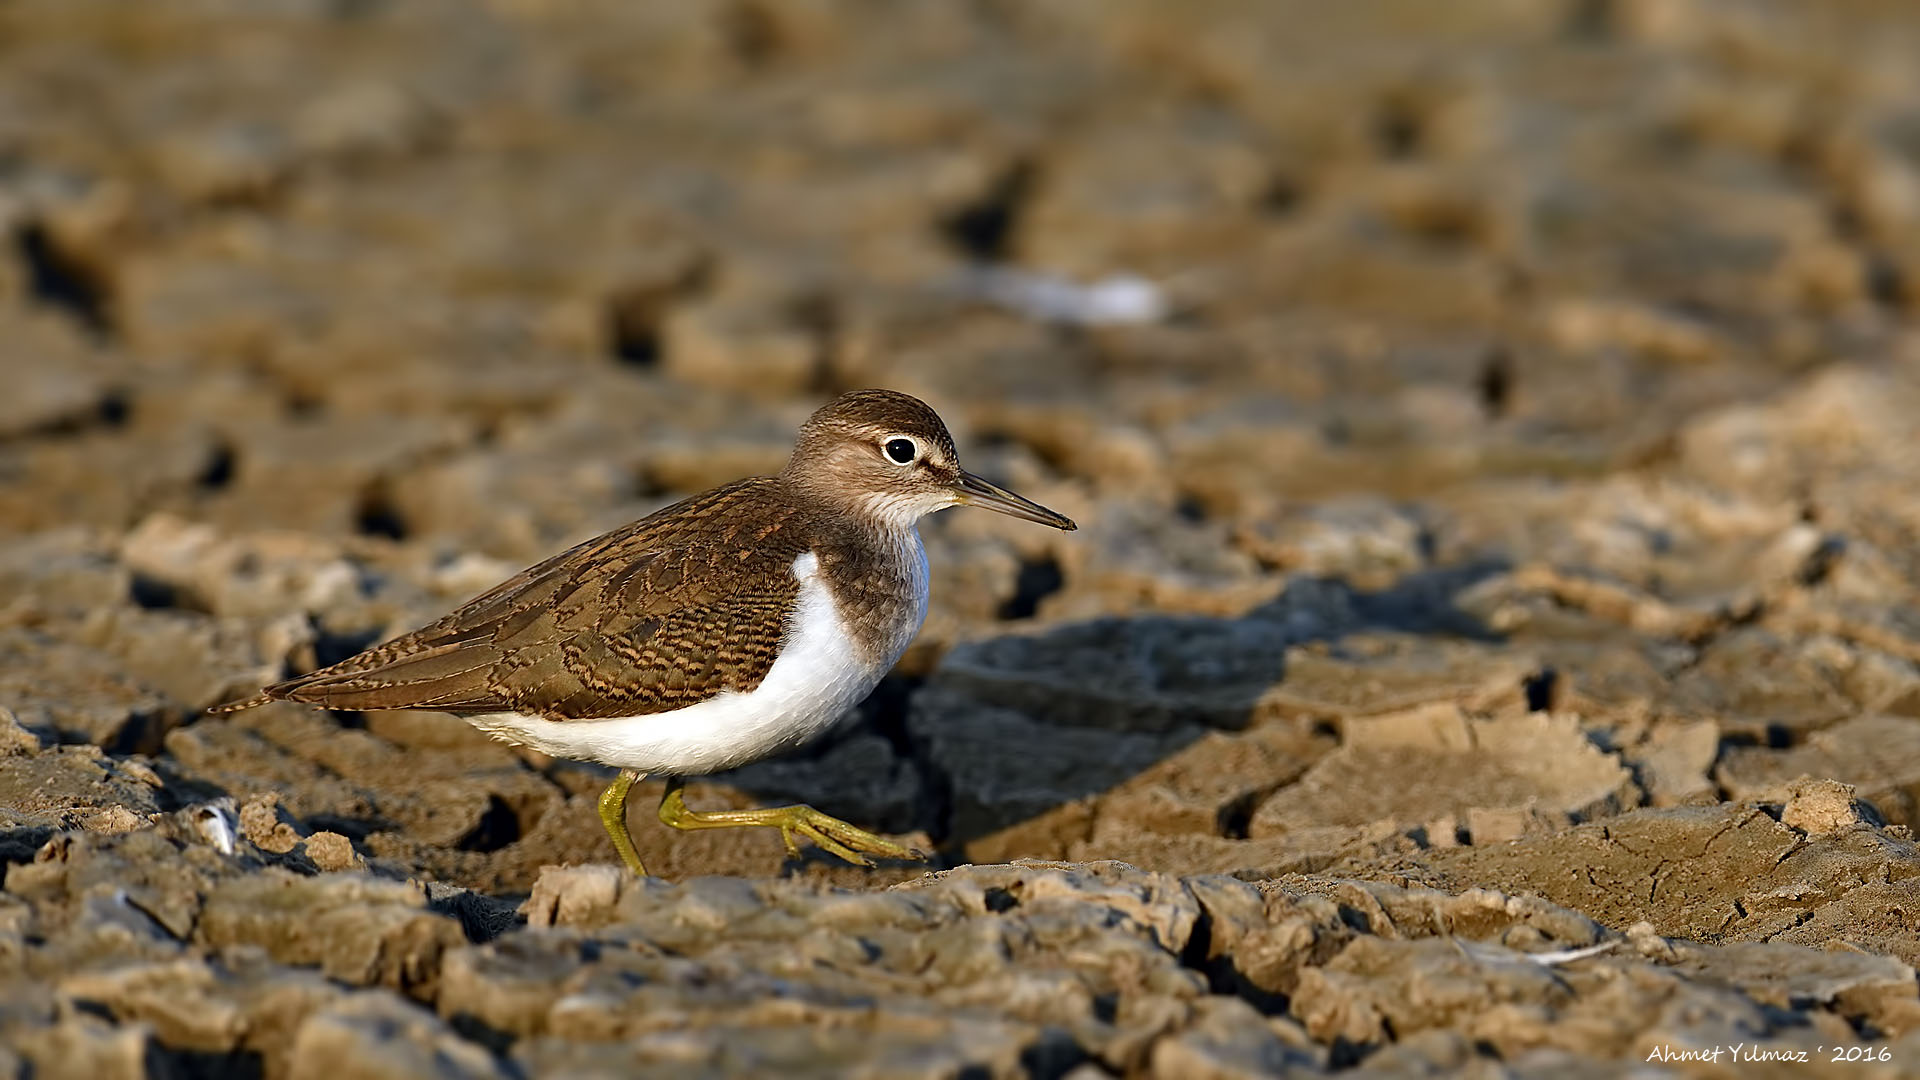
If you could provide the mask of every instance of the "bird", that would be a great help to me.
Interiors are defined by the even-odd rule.
[[[426,625],[335,663],[209,710],[227,714],[281,700],[346,711],[416,709],[452,712],[492,737],[561,758],[596,762],[619,770],[598,801],[599,817],[619,857],[636,876],[648,874],[625,822],[628,792],[647,775],[667,777],[657,817],[675,829],[777,828],[790,855],[799,856],[797,836],[857,866],[872,866],[869,856],[924,859],[924,853],[803,805],[703,812],[685,806],[684,781],[790,751],[822,735],[876,686],[918,634],[928,610],[929,567],[917,523],[931,513],[959,505],[977,506],[1067,532],[1074,521],[963,469],[949,429],[929,405],[903,392],[866,388],[842,394],[813,413],[799,428],[791,456],[778,475],[745,478],[686,499],[537,563]]]

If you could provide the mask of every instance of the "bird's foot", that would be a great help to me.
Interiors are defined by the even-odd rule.
[[[899,859],[926,859],[926,853],[849,824],[806,805],[747,810],[695,811],[685,806],[682,790],[683,782],[677,778],[669,782],[658,811],[662,823],[681,830],[738,827],[778,827],[790,856],[800,855],[795,835],[804,836],[820,848],[858,866],[873,866],[867,855]]]

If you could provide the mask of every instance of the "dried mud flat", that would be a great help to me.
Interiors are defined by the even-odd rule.
[[[0,10],[0,718],[0,1076],[1015,1076],[1516,1075],[1886,1076],[1920,1074],[1920,336],[1920,19],[1901,3],[1008,4],[433,2],[121,5],[19,0]],[[659,880],[622,879],[591,812],[604,772],[509,750],[438,714],[335,715],[284,706],[214,718],[202,708],[435,615],[530,560],[711,484],[779,466],[794,424],[834,389],[881,384],[924,395],[953,422],[970,464],[1081,520],[1071,537],[965,512],[929,522],[935,610],[900,671],[825,745],[689,787],[695,806],[801,801],[934,847],[935,868],[786,860],[776,837],[635,829]],[[985,302],[982,265],[1093,279],[1132,273],[1165,287],[1168,317],[1137,325],[1059,326]]]

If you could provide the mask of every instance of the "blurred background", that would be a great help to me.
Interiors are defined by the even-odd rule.
[[[923,396],[953,424],[968,465],[1080,520],[1071,536],[964,511],[928,522],[935,606],[922,640],[846,741],[739,781],[756,799],[787,793],[978,856],[1117,854],[1164,868],[1238,869],[1437,838],[1472,841],[1468,812],[1528,806],[1477,831],[1504,838],[1614,808],[1736,797],[1802,771],[1850,779],[1849,746],[1912,749],[1870,778],[1885,813],[1909,816],[1920,781],[1920,508],[1913,498],[1920,417],[1920,18],[1908,3],[1631,0],[1282,3],[452,0],[111,3],[11,0],[0,8],[0,696],[45,745],[89,743],[161,763],[157,806],[275,786],[292,821],[455,881],[523,889],[542,860],[604,855],[585,802],[598,774],[513,756],[441,717],[334,718],[292,708],[208,721],[196,710],[433,616],[534,559],[708,486],[782,465],[797,422],[837,390],[881,384]],[[1428,790],[1409,805],[1351,809],[1353,793],[1396,789],[1366,769],[1309,799],[1286,785],[1352,749],[1345,717],[1468,696],[1475,707],[1578,717],[1502,767],[1514,791]],[[1184,747],[1239,754],[1262,731],[1255,757],[1189,767],[1180,810],[1127,811],[1103,834],[1100,794]],[[740,863],[771,873],[778,844],[764,837]]]
[[[1920,339],[1920,12],[1911,0],[249,0],[0,0],[0,1076],[554,1075],[1249,1076],[1375,1068],[1371,1075],[1600,1075],[1688,1047],[1816,1052],[1907,1034],[1844,1067],[1890,1077],[1920,1055]],[[799,422],[835,392],[870,385],[921,395],[951,423],[967,466],[1079,520],[1072,535],[964,509],[927,521],[933,609],[915,648],[839,732],[791,756],[689,784],[697,809],[803,802],[934,851],[932,863],[856,868],[756,829],[676,834],[651,820],[660,777],[634,791],[632,829],[656,881],[619,876],[594,808],[610,771],[509,748],[438,712],[202,711],[436,617],[534,560],[710,486],[782,466]]]
[[[1209,592],[1275,556],[1254,538],[1300,503],[1365,491],[1395,501],[1512,477],[1582,480],[1673,458],[1676,429],[1703,409],[1763,397],[1819,368],[1854,361],[1883,369],[1903,357],[1920,243],[1920,83],[1912,12],[1899,3],[1619,2],[1422,4],[886,3],[297,2],[128,5],[26,1],[0,12],[0,316],[5,318],[5,528],[130,527],[158,511],[229,528],[372,536],[523,560],[673,496],[780,464],[795,421],[838,389],[886,384],[924,395],[955,422],[973,455],[1096,516],[1081,553],[1124,531],[1238,526],[1240,539],[1210,534],[1195,588]],[[1047,291],[1134,278],[1129,302],[1108,313]]]

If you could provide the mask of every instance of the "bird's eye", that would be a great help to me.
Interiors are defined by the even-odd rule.
[[[918,457],[918,447],[913,440],[901,437],[888,440],[884,446],[884,453],[894,462],[901,465],[911,464]]]

